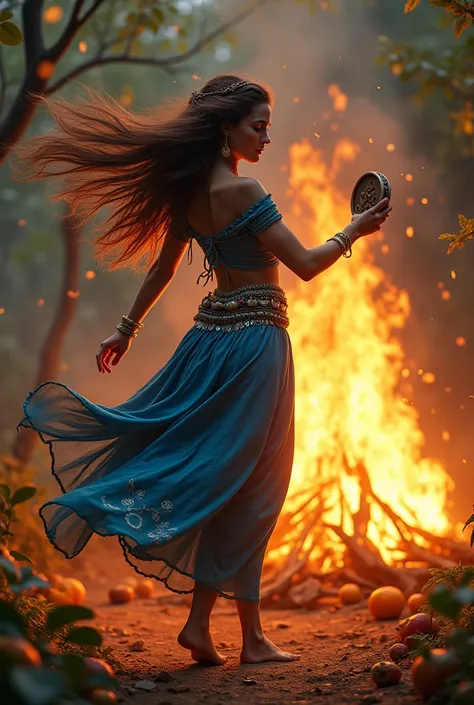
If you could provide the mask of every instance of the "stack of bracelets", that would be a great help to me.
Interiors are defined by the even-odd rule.
[[[341,250],[342,256],[348,258],[352,256],[351,241],[349,237],[345,232],[342,231],[337,233],[332,237],[327,240],[327,242],[331,241],[335,241],[339,246]]]
[[[143,324],[135,322],[126,315],[122,315],[122,321],[115,327],[120,331],[130,337],[136,338],[139,328],[143,328]]]

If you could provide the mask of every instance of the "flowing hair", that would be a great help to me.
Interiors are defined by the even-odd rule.
[[[126,108],[111,96],[103,96],[92,88],[84,86],[87,96],[74,102],[34,94],[34,98],[44,105],[54,118],[57,126],[48,133],[28,139],[16,149],[19,165],[12,164],[16,182],[55,177],[57,189],[48,196],[52,202],[65,200],[81,226],[105,206],[112,209],[103,224],[94,225],[93,233],[99,235],[94,243],[95,255],[110,270],[126,266],[142,269],[139,261],[147,255],[146,267],[151,263],[163,238],[170,230],[184,228],[184,218],[193,195],[209,173],[219,154],[223,141],[222,123],[236,124],[253,110],[256,104],[273,102],[269,89],[253,82],[225,94],[210,95],[211,91],[222,90],[243,79],[232,75],[223,75],[210,79],[200,91],[205,97],[192,95],[187,105],[181,100],[169,100],[165,106],[137,114]],[[107,256],[112,253],[113,259],[107,262]]]

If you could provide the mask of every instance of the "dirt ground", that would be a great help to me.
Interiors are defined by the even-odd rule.
[[[397,620],[376,623],[367,611],[367,601],[354,606],[341,607],[330,602],[313,611],[293,610],[262,610],[262,620],[267,636],[283,649],[301,654],[300,661],[287,664],[271,663],[245,666],[239,662],[241,638],[239,622],[234,602],[221,598],[217,601],[211,624],[211,631],[216,647],[229,658],[225,666],[208,668],[195,664],[187,652],[176,643],[176,636],[187,618],[189,597],[172,594],[159,583],[154,597],[146,599],[137,599],[126,605],[109,605],[107,594],[110,587],[128,576],[138,577],[123,561],[113,545],[109,544],[106,560],[88,562],[79,575],[84,581],[88,591],[86,604],[96,611],[95,625],[103,632],[105,645],[111,645],[125,669],[120,675],[119,702],[129,705],[187,705],[203,703],[207,705],[305,703],[317,701],[326,705],[373,704],[406,705],[420,702],[410,684],[409,663],[402,665],[403,679],[398,685],[382,689],[375,687],[371,680],[370,669],[376,661],[387,660],[390,645],[396,641],[395,627]],[[65,574],[74,574],[73,562],[65,561]]]

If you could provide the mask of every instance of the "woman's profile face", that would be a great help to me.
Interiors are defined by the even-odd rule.
[[[254,163],[258,162],[264,149],[271,141],[268,132],[271,122],[271,108],[269,104],[265,103],[260,103],[255,105],[251,112],[243,118],[237,124],[230,127],[228,138],[229,144],[233,157],[237,159],[242,159],[249,162]]]

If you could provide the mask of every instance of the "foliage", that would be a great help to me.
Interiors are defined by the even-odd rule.
[[[3,540],[15,536],[11,530],[14,519],[13,507],[30,499],[35,494],[35,488],[26,486],[14,492],[5,484],[1,484],[0,491],[2,502],[0,546],[0,684],[3,705],[62,705],[67,702],[76,705],[85,705],[99,690],[108,691],[110,699],[100,702],[114,702],[113,690],[117,685],[117,680],[96,659],[108,659],[115,667],[120,665],[113,659],[110,648],[102,648],[102,635],[95,629],[88,626],[76,626],[76,622],[95,617],[94,611],[79,605],[52,605],[46,597],[50,584],[41,574],[37,573],[29,557],[18,552],[7,550]]]
[[[421,40],[415,45],[405,42],[394,42],[387,37],[381,37],[381,47],[380,60],[389,65],[393,73],[399,77],[401,81],[416,81],[419,86],[418,98],[423,102],[433,94],[441,95],[447,103],[457,102],[458,110],[451,110],[448,114],[454,126],[454,133],[468,145],[461,150],[462,154],[471,159],[474,155],[474,76],[472,70],[474,59],[474,37],[463,34],[466,29],[474,24],[474,2],[470,0],[429,0],[431,6],[444,9],[449,16],[449,26],[453,27],[457,43],[453,46],[446,46],[441,52],[437,41],[428,42]],[[474,220],[459,214],[459,222],[461,229],[459,233],[444,233],[439,238],[451,241],[447,251],[449,255],[455,248],[462,248],[466,240],[473,238]],[[408,0],[405,4],[405,13],[410,13],[420,5],[420,0]]]
[[[461,214],[457,215],[459,219],[460,231],[458,234],[453,233],[445,233],[440,235],[438,239],[445,240],[451,240],[447,252],[449,254],[456,248],[462,248],[468,239],[474,239],[474,218],[467,218]],[[474,530],[473,532],[473,537],[471,540],[471,546],[474,539]],[[474,521],[474,514],[471,519]]]
[[[34,484],[34,479],[40,470],[32,465],[25,466],[14,458],[8,455],[0,456],[0,483],[8,482],[8,484],[0,484],[0,544],[5,544],[13,551],[34,555],[36,564],[40,571],[50,570],[54,571],[59,565],[61,561],[61,557],[48,540],[45,534],[43,525],[36,508],[43,498],[43,491],[38,491]],[[25,505],[25,500],[35,497],[35,502],[32,506],[30,501]]]
[[[474,671],[474,567],[459,565],[455,567],[429,570],[431,576],[423,588],[429,595],[426,607],[421,610],[435,615],[441,627],[436,635],[417,635],[413,637],[417,643],[416,647],[410,650],[410,658],[422,655],[429,659],[431,650],[437,648],[447,648],[446,664],[455,663],[456,673],[447,680],[444,687],[429,703],[444,705],[472,705],[472,691],[464,693],[461,684],[472,679]]]
[[[429,0],[430,4],[435,7],[443,8],[455,18],[453,21],[453,27],[456,38],[460,36],[464,29],[466,29],[470,24],[474,24],[474,3],[470,0]],[[407,13],[411,12],[420,4],[421,0],[407,0],[404,10]]]
[[[463,528],[463,532],[469,525],[473,524],[474,525],[474,512],[468,519],[465,524]],[[474,526],[472,528],[472,532],[470,542],[471,548],[474,547]],[[474,510],[474,506],[473,504],[473,508]]]
[[[0,11],[0,44],[15,46],[22,43],[24,39],[21,31],[15,23],[10,21],[14,14],[10,11],[5,9]]]

